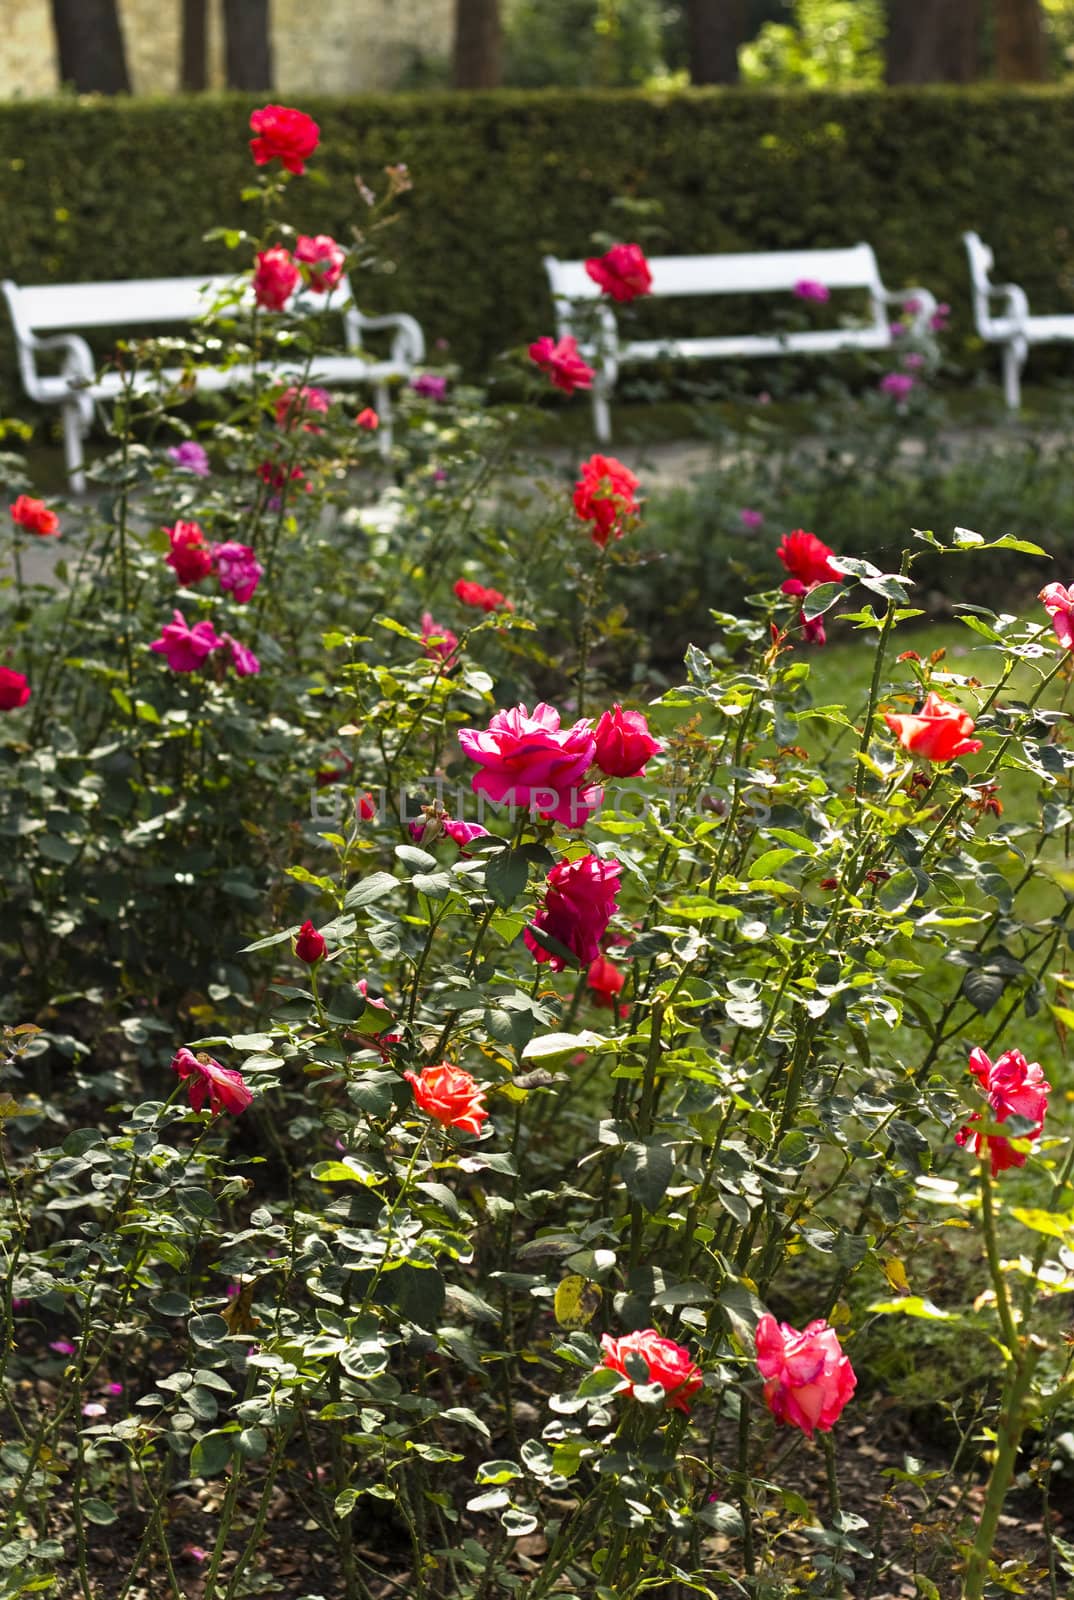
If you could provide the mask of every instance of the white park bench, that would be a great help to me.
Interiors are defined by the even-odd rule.
[[[78,330],[138,328],[198,323],[214,303],[235,290],[235,278],[202,276],[22,287],[9,280],[2,285],[12,317],[20,372],[26,392],[35,402],[62,407],[66,460],[72,492],[84,491],[83,442],[92,425],[96,403],[114,401],[129,385],[119,370],[98,371],[92,351]],[[287,308],[296,313],[338,312],[342,317],[345,353],[319,355],[311,362],[273,359],[257,370],[262,381],[300,381],[327,386],[372,385],[381,422],[380,443],[385,454],[391,448],[389,379],[406,379],[425,356],[421,326],[409,315],[366,316],[358,309],[346,277],[336,289],[322,296],[300,291]],[[131,386],[140,393],[183,384],[207,392],[239,389],[252,382],[256,371],[250,362],[227,365],[197,364],[136,372]],[[393,329],[389,358],[370,359],[361,351],[364,331]],[[39,372],[37,355],[51,352],[60,358],[59,372]]]
[[[968,253],[976,327],[981,340],[1001,346],[1004,394],[1008,407],[1016,411],[1020,405],[1020,377],[1031,345],[1074,341],[1074,314],[1030,315],[1026,293],[1017,283],[993,284],[989,278],[994,262],[993,251],[972,231],[962,235]],[[993,315],[990,305],[992,299],[1003,299],[1005,304],[999,314]]]
[[[586,272],[584,261],[565,261],[549,255],[544,262],[555,303],[558,336],[574,335],[581,352],[597,368],[592,393],[595,433],[602,443],[611,440],[609,399],[622,365],[670,357],[688,359],[737,359],[889,349],[893,344],[888,307],[916,302],[909,321],[913,333],[922,333],[937,305],[933,296],[921,287],[889,292],[883,285],[872,246],[862,243],[849,248],[761,253],[655,257],[648,259],[653,281],[649,299],[757,294],[790,291],[803,279],[818,282],[831,290],[860,289],[869,295],[870,321],[857,326],[729,335],[620,341],[615,309]]]

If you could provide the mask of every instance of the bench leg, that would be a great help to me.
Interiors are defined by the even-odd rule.
[[[379,454],[385,459],[390,459],[393,443],[392,412],[389,388],[386,383],[378,383],[374,389],[375,407],[379,421],[378,440]]]
[[[612,435],[610,416],[610,409],[606,392],[595,383],[593,388],[592,399],[594,430],[596,438],[601,444],[611,443]]]
[[[73,494],[84,494],[86,487],[86,481],[83,469],[84,458],[83,443],[83,425],[77,401],[63,405],[63,423],[65,454],[70,489]]]
[[[1026,359],[1027,348],[1023,340],[1014,340],[1002,347],[1003,384],[1005,400],[1008,408],[1013,411],[1020,410],[1020,375]]]

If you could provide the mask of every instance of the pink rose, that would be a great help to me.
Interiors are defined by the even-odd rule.
[[[188,1082],[190,1103],[195,1111],[200,1111],[208,1101],[211,1112],[214,1116],[225,1110],[237,1116],[252,1103],[253,1095],[239,1071],[225,1068],[202,1051],[195,1055],[188,1047],[181,1047],[173,1059],[172,1068],[182,1080]]]
[[[908,373],[891,372],[885,375],[879,383],[880,390],[900,403],[905,402],[916,385],[916,380]]]
[[[260,663],[254,652],[226,632],[221,638],[220,643],[227,650],[230,663],[237,676],[241,677],[260,674]]]
[[[303,419],[313,414],[326,415],[331,407],[331,396],[323,387],[305,386],[289,386],[279,397],[275,406],[275,418],[278,425],[288,430],[301,420],[303,431],[314,433],[323,431],[313,423]]]
[[[257,264],[253,278],[254,295],[258,305],[274,311],[282,311],[299,283],[301,275],[289,252],[283,246],[274,246],[257,254]]]
[[[992,1121],[1003,1122],[1013,1115],[1033,1121],[1034,1127],[1024,1136],[1036,1141],[1041,1136],[1051,1086],[1044,1078],[1041,1065],[1028,1062],[1019,1050],[1006,1051],[993,1063],[981,1048],[976,1048],[970,1052],[969,1069],[977,1078],[987,1097]],[[969,1144],[978,1156],[987,1142],[993,1176],[1008,1168],[1025,1166],[1026,1152],[1015,1149],[1010,1140],[1000,1136],[982,1136],[966,1126],[956,1136],[956,1143],[963,1147]],[[980,1120],[980,1113],[973,1113],[971,1123]]]
[[[595,742],[590,721],[584,718],[565,730],[560,727],[560,714],[550,705],[541,702],[530,716],[525,704],[494,714],[487,730],[461,729],[458,738],[464,753],[481,767],[472,780],[473,792],[486,795],[494,803],[528,807],[529,813],[579,829],[602,801],[602,790],[584,783],[595,754]]]
[[[548,874],[543,908],[534,916],[533,927],[561,944],[574,954],[580,965],[587,967],[601,954],[601,940],[612,916],[618,909],[616,898],[620,885],[621,864],[615,860],[603,861],[594,854],[576,860],[558,863]],[[562,957],[546,950],[527,927],[524,933],[525,943],[539,963],[550,962],[553,971],[562,971],[566,964]]]
[[[1051,617],[1054,630],[1059,644],[1067,650],[1074,649],[1074,591],[1058,583],[1048,584],[1040,593],[1038,597]]]
[[[804,301],[818,303],[826,303],[830,298],[830,291],[826,285],[816,280],[800,279],[793,287],[793,292],[796,297]]]
[[[796,1426],[811,1438],[815,1429],[828,1432],[855,1391],[856,1376],[834,1330],[822,1319],[813,1321],[801,1332],[765,1313],[759,1320],[755,1336],[758,1369],[765,1379],[764,1398],[775,1419]]]
[[[252,547],[233,541],[227,541],[213,547],[212,555],[221,589],[231,593],[237,603],[246,604],[255,593],[264,569],[256,559]]]
[[[608,776],[629,777],[641,775],[648,761],[662,750],[662,743],[649,734],[646,718],[640,711],[626,711],[617,703],[611,710],[604,713],[598,722],[594,733],[596,765]]]
[[[440,374],[425,373],[412,380],[410,385],[413,391],[422,398],[442,403],[446,398],[448,385],[448,379]]]
[[[743,528],[749,532],[758,531],[764,524],[764,514],[756,510],[748,508],[742,508],[738,514]]]
[[[197,670],[211,653],[220,647],[223,642],[209,621],[200,621],[190,628],[180,610],[174,610],[173,621],[163,627],[161,637],[151,643],[150,649],[165,656],[170,669],[179,672],[191,672]]]
[[[553,385],[569,395],[580,389],[590,389],[595,371],[579,356],[576,338],[566,335],[557,342],[545,335],[529,345],[529,356],[542,372],[546,373]]]
[[[332,237],[327,235],[309,236],[300,235],[297,239],[294,251],[294,259],[306,267],[308,288],[315,293],[324,293],[336,287],[341,281],[346,263],[346,252]]]
[[[422,615],[421,635],[425,643],[424,654],[431,659],[442,659],[447,665],[451,665],[457,653],[458,639],[452,630],[436,622],[428,611]]]

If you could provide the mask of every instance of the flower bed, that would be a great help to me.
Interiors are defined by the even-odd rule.
[[[891,1366],[914,1339],[974,1352],[977,1408],[945,1462],[892,1467],[916,1511],[916,1593],[968,1596],[1069,1571],[1070,1546],[1054,1522],[1053,1463],[1070,1411],[1069,1351],[1054,1301],[1070,1289],[1074,1151],[1064,1126],[1071,766],[1067,740],[1072,598],[1054,581],[1028,622],[976,606],[963,617],[989,668],[971,675],[913,649],[919,553],[959,574],[986,549],[979,534],[917,535],[892,572],[789,522],[767,545],[767,579],[741,619],[719,610],[670,689],[648,681],[624,596],[645,588],[646,483],[627,461],[593,455],[566,486],[537,490],[509,419],[491,419],[441,371],[422,375],[402,399],[394,485],[379,483],[375,416],[312,386],[272,384],[269,367],[229,420],[186,439],[165,398],[128,396],[91,513],[43,504],[6,456],[14,558],[0,686],[0,828],[5,836],[3,1168],[5,1433],[1,1564],[8,1593],[201,1594],[232,1600],[283,1579],[279,1495],[317,1545],[325,1596],[639,1595],[653,1587],[777,1597],[884,1591],[894,1564],[885,1531],[843,1504],[848,1435],[901,1397]],[[316,356],[317,320],[281,311],[280,273],[316,296],[346,247],[286,229],[283,204],[319,158],[318,129],[300,112],[267,107],[254,122],[253,226],[233,241],[260,301],[252,320],[221,306],[225,345]],[[870,661],[864,697],[816,701],[809,690],[816,653],[837,636]],[[1040,1547],[1015,1547],[999,1519],[1016,1474],[1043,1500]],[[532,382],[585,386],[576,358],[534,328]],[[50,587],[27,585],[21,557],[38,538],[70,550]],[[981,1491],[962,1514],[934,1518],[934,1476]],[[1008,535],[986,546],[1012,573],[1044,553]],[[512,472],[541,513],[512,523]],[[356,252],[381,217],[370,197]],[[131,372],[154,348],[124,351]]]

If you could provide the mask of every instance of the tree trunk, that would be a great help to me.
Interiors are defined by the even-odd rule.
[[[995,65],[997,79],[1008,82],[1043,82],[1048,76],[1047,56],[1041,11],[1039,0],[995,0]]]
[[[981,0],[887,0],[888,28],[886,44],[886,81],[891,85],[938,82],[972,83],[980,74],[979,50],[981,19]]]
[[[267,91],[273,88],[273,78],[270,27],[270,0],[223,0],[226,78],[229,89]]]
[[[738,83],[738,49],[743,37],[744,16],[742,0],[687,0],[687,21],[690,80],[694,85]]]
[[[501,57],[502,36],[498,0],[455,0],[455,28],[453,74],[453,86],[458,89],[485,89],[499,87],[502,80]]]
[[[200,91],[206,89],[208,80],[207,61],[208,44],[207,25],[207,0],[182,0],[181,89],[189,91]]]
[[[57,49],[60,83],[72,85],[78,93],[130,93],[130,83],[123,38],[116,0],[52,0],[52,17]]]

